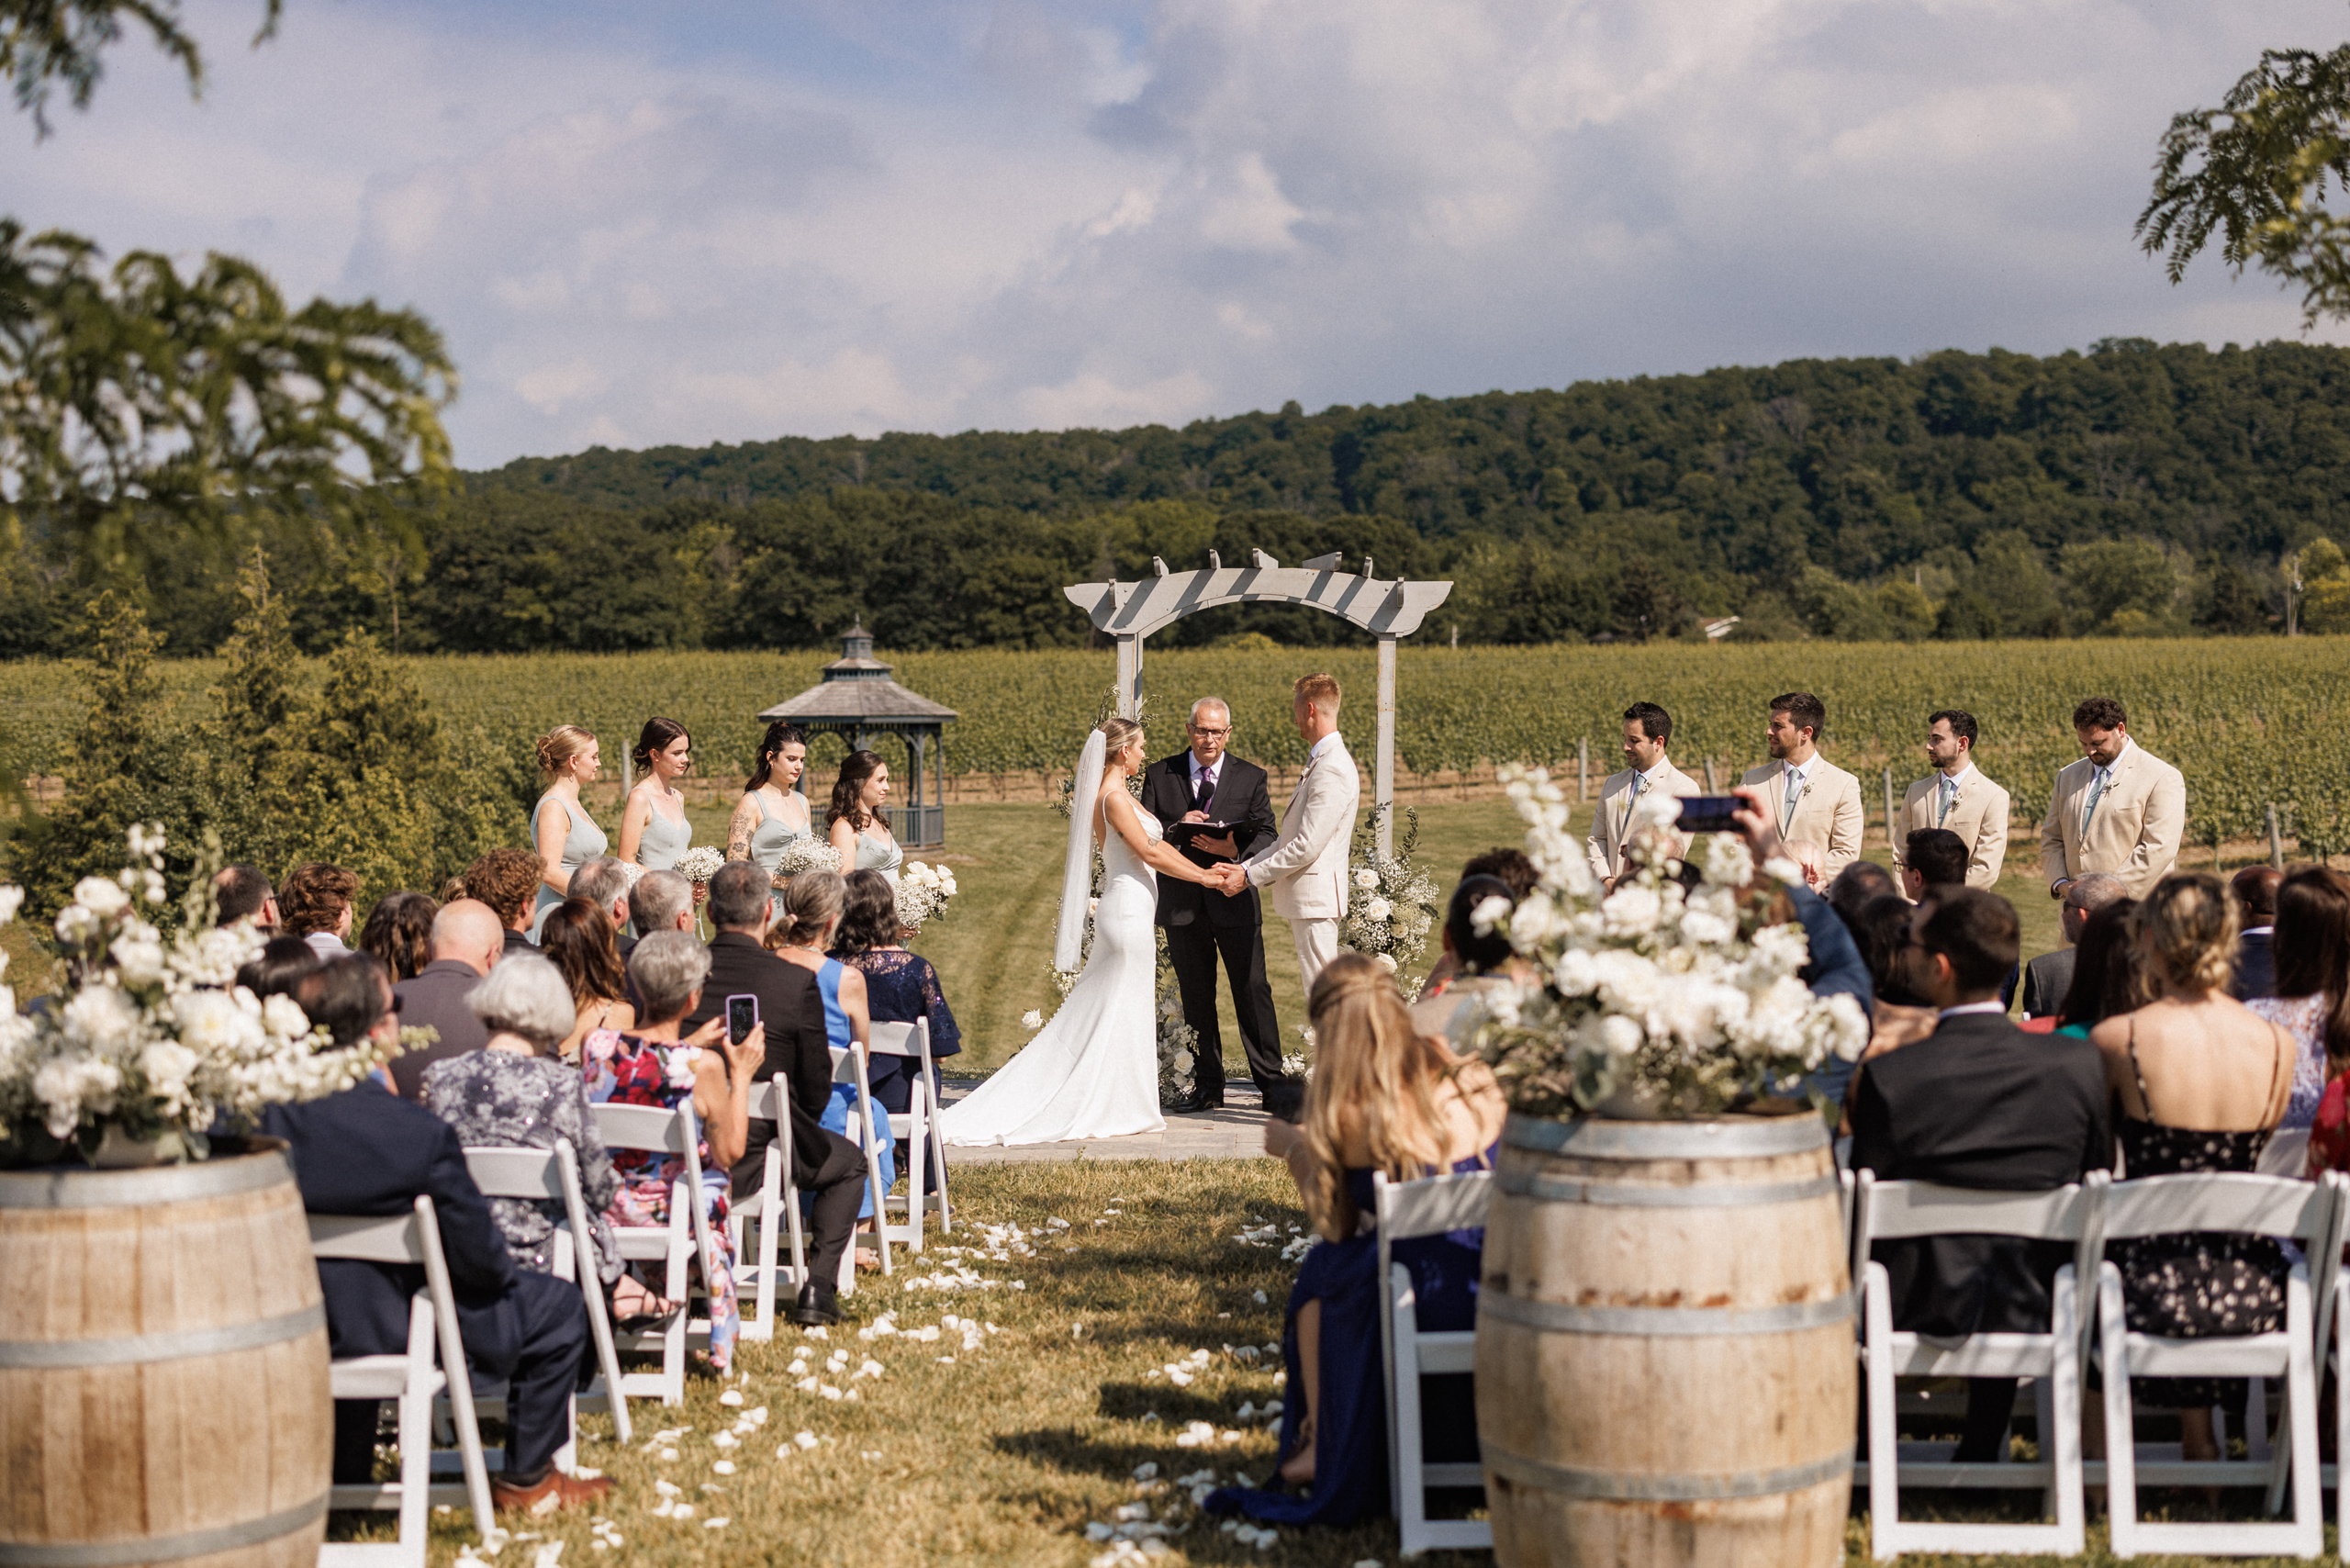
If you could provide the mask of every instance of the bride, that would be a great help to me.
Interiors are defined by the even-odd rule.
[[[1079,967],[1094,846],[1101,845],[1107,879],[1093,915],[1093,944],[1082,973],[1052,1019],[1024,1048],[973,1092],[941,1114],[940,1126],[946,1143],[963,1146],[1035,1144],[1160,1131],[1155,1008],[1155,871],[1213,886],[1214,877],[1164,845],[1158,822],[1137,807],[1125,783],[1146,765],[1145,732],[1133,721],[1112,717],[1090,735],[1078,767],[1055,962],[1063,973]]]

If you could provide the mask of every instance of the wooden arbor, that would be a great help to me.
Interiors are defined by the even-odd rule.
[[[762,721],[787,720],[809,735],[827,732],[842,734],[853,749],[868,749],[880,734],[895,734],[905,746],[908,765],[906,799],[898,809],[908,830],[899,836],[910,848],[944,845],[944,725],[958,717],[957,712],[909,690],[890,678],[891,665],[873,659],[873,637],[858,623],[844,636],[844,657],[824,666],[820,684],[757,714]],[[933,767],[932,801],[925,803],[923,775],[926,762]]]
[[[1132,718],[1141,680],[1144,639],[1153,633],[1192,612],[1234,603],[1265,603],[1305,606],[1336,614],[1375,634],[1378,650],[1377,726],[1374,808],[1393,806],[1397,640],[1418,631],[1427,614],[1445,602],[1453,584],[1441,581],[1380,580],[1368,555],[1359,575],[1340,571],[1341,554],[1333,553],[1288,568],[1259,550],[1248,566],[1225,567],[1213,550],[1206,569],[1173,574],[1155,556],[1153,577],[1133,582],[1086,583],[1064,588],[1065,596],[1089,614],[1094,627],[1116,638],[1118,713]],[[1380,811],[1376,829],[1380,854],[1392,854],[1392,811]]]

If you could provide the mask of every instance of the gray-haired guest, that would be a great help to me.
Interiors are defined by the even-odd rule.
[[[2088,917],[2124,896],[2121,879],[2108,874],[2092,872],[2075,879],[2065,890],[2060,916],[2066,946],[2033,958],[2025,969],[2021,1011],[2026,1019],[2053,1016],[2061,1012],[2076,969],[2081,935]]]
[[[619,1179],[589,1111],[582,1073],[554,1053],[573,1026],[576,1011],[568,987],[554,962],[539,957],[514,957],[502,962],[464,997],[466,1005],[489,1033],[487,1046],[432,1064],[422,1076],[424,1106],[453,1126],[464,1147],[554,1148],[557,1138],[569,1138],[576,1152],[599,1276],[609,1287],[621,1275],[617,1244],[605,1213],[619,1192]],[[554,1272],[555,1227],[566,1218],[560,1200],[490,1199],[491,1215],[517,1265],[542,1273]]]

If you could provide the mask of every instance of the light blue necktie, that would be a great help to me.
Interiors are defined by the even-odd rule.
[[[1937,819],[1937,827],[1942,826],[1954,805],[1958,791],[1955,781],[1945,775],[1942,784],[1941,802]]]
[[[1784,774],[1787,786],[1783,800],[1783,819],[1780,830],[1783,835],[1791,830],[1792,820],[1803,791],[1805,781],[1801,771],[1789,767]]]
[[[1633,784],[1628,793],[1627,801],[1618,834],[1619,847],[1627,838],[1638,802],[1646,782],[1644,775],[1636,772]]]
[[[2082,836],[2085,841],[2096,810],[2109,781],[2109,767],[2100,767],[2095,772],[2092,784],[2082,816]]]

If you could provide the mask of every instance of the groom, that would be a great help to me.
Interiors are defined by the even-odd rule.
[[[1236,892],[1242,887],[1270,888],[1273,908],[1291,924],[1303,982],[1309,999],[1315,980],[1337,951],[1339,924],[1348,906],[1348,865],[1360,789],[1358,769],[1337,732],[1340,687],[1331,676],[1317,673],[1300,678],[1293,685],[1292,721],[1309,749],[1309,760],[1281,820],[1279,838],[1270,848],[1220,868],[1225,890]]]

